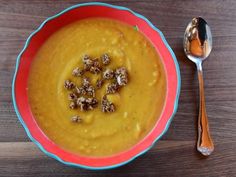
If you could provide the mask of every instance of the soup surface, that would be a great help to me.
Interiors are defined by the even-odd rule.
[[[28,96],[32,111],[37,123],[47,137],[63,149],[79,155],[90,156],[106,156],[118,153],[127,150],[140,141],[146,135],[151,131],[161,114],[165,100],[166,92],[166,80],[164,68],[156,50],[146,37],[136,29],[131,26],[115,20],[100,18],[89,18],[68,25],[55,32],[41,47],[37,53],[31,67],[28,83]],[[107,96],[112,101],[116,107],[115,111],[111,113],[104,113],[99,106],[93,110],[87,111],[83,111],[69,108],[68,92],[64,87],[64,81],[69,79],[75,83],[80,84],[80,79],[76,78],[71,75],[71,71],[78,66],[83,68],[81,58],[87,54],[94,57],[98,57],[105,53],[109,54],[111,61],[108,68],[114,68],[123,66],[127,68],[129,76],[129,81],[127,85],[118,92]],[[83,119],[83,123],[75,123],[71,121],[71,116],[78,115]],[[106,82],[103,87],[95,94],[100,102],[106,86]],[[91,81],[93,85],[100,75],[92,75],[86,74],[93,79]]]

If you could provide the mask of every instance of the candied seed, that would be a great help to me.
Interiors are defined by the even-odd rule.
[[[92,110],[93,109],[97,107],[98,103],[97,99],[93,97],[94,98],[88,98],[87,97],[86,102],[88,106],[88,109]]]
[[[76,92],[79,96],[81,94],[81,90],[80,87],[75,87]]]
[[[77,104],[79,105],[83,103],[85,103],[86,99],[85,97],[79,97],[77,100]]]
[[[112,103],[110,103],[109,108],[108,106],[107,112],[114,112],[115,110],[115,105]]]
[[[115,112],[115,105],[112,103],[110,103],[106,105],[102,105],[102,112],[108,113]]]
[[[85,111],[89,108],[87,108],[86,99],[85,97],[79,97],[77,100],[77,104],[79,107],[81,111]]]
[[[101,72],[101,68],[92,66],[90,69],[90,72],[93,74],[99,74]]]
[[[87,71],[89,71],[93,64],[93,60],[91,59],[92,58],[87,55],[85,55],[82,59],[82,60],[84,64],[84,69]]]
[[[85,54],[82,58],[82,60],[83,62],[89,59],[91,59],[91,57],[89,55]]]
[[[86,95],[87,93],[84,87],[76,87],[76,92],[80,95]]]
[[[79,68],[78,66],[77,68],[76,68],[72,71],[72,75],[76,77],[80,77],[84,74],[84,70]]]
[[[92,105],[94,105],[94,106],[98,104],[98,103],[97,99],[93,97],[94,98],[88,98],[88,102]]]
[[[92,66],[93,65],[84,64],[84,70],[86,71],[90,71],[90,70]]]
[[[83,86],[85,87],[89,87],[90,85],[90,79],[86,77],[84,78],[83,79]]]
[[[103,96],[101,104],[102,106],[102,112],[108,113],[116,111],[115,110],[115,105],[111,102],[108,100],[106,96]]]
[[[109,55],[105,53],[105,54],[102,55],[101,58],[103,65],[108,65],[110,63],[110,59]]]
[[[96,57],[93,61],[92,66],[91,66],[89,71],[94,74],[97,74],[101,72],[102,70],[101,64],[100,64],[98,59]]]
[[[76,109],[77,108],[77,104],[73,101],[72,101],[69,106],[71,110],[72,109]]]
[[[80,110],[83,111],[88,111],[89,109],[87,104],[84,104],[80,106]]]
[[[93,65],[96,67],[101,67],[101,65],[98,58],[95,58],[93,61]]]
[[[81,123],[82,121],[81,117],[77,115],[71,117],[71,121],[74,123]]]
[[[98,79],[96,82],[96,88],[99,89],[101,88],[104,82],[103,79]]]
[[[116,79],[118,84],[118,85],[123,86],[124,86],[128,83],[128,79],[127,75],[119,75],[119,77],[118,75]]]
[[[95,90],[93,86],[90,86],[86,88],[86,91],[87,95],[92,96],[94,97],[95,95]]]
[[[76,93],[69,93],[68,98],[68,99],[72,101],[73,100],[77,99],[77,97]]]
[[[84,60],[84,64],[87,65],[88,65],[92,66],[93,64],[93,60],[91,59],[86,59],[88,60]]]
[[[125,86],[128,82],[128,73],[126,68],[124,67],[119,67],[121,68],[117,68],[115,72],[115,74],[118,85],[123,86]]]
[[[72,90],[71,89],[75,88],[75,84],[71,81],[70,80],[66,80],[64,83],[64,87],[68,90]]]
[[[111,69],[106,69],[103,73],[103,78],[108,80],[114,78],[114,71]]]
[[[93,96],[94,98],[95,94],[95,88],[91,85],[87,85],[89,86],[84,86],[77,88],[76,89],[77,93],[80,95],[84,95]]]
[[[126,68],[124,67],[120,67],[115,70],[115,74],[116,76],[121,75],[127,75],[127,73],[128,73]]]
[[[119,85],[116,83],[111,83],[107,86],[106,91],[107,94],[112,94],[117,92],[119,89]]]

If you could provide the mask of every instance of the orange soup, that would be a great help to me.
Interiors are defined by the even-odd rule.
[[[88,156],[107,156],[127,150],[144,138],[152,129],[160,116],[164,105],[166,93],[166,80],[164,68],[157,51],[145,36],[132,26],[114,20],[101,18],[89,18],[68,25],[55,32],[41,47],[37,53],[31,67],[28,83],[28,95],[32,112],[39,126],[48,138],[65,150],[81,155]],[[96,85],[98,80],[104,77],[104,70],[109,70],[115,73],[119,72],[117,68],[125,68],[127,73],[128,81],[123,85],[118,82],[119,86],[113,93],[105,94],[110,83],[114,83],[114,77],[119,81],[119,76],[112,75],[113,81],[105,80],[100,88],[96,90]],[[90,95],[83,96],[76,92],[76,98],[68,97],[76,89],[82,84],[85,77],[90,79],[91,88],[95,88],[96,93]],[[90,70],[84,70],[84,65],[83,60],[85,56],[97,61],[101,67],[98,73],[91,73]],[[96,98],[96,106],[92,107],[84,107],[79,104],[83,101],[82,97],[87,100],[89,96]],[[110,107],[106,111],[102,101],[105,95]],[[106,64],[102,63],[102,57],[105,53],[111,60]],[[70,85],[64,81],[69,81],[75,85]],[[73,106],[70,101],[76,99]],[[74,73],[77,67],[78,76]],[[83,70],[83,73],[79,73],[79,69]]]

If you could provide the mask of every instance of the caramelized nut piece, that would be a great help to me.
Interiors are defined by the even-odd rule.
[[[83,70],[78,67],[76,68],[72,71],[72,75],[76,77],[80,77],[84,74],[84,70]]]
[[[124,67],[120,67],[116,69],[115,72],[116,76],[121,75],[127,75],[127,69]]]
[[[83,86],[85,87],[89,87],[90,86],[90,82],[89,78],[85,77],[84,79],[83,77]]]
[[[77,104],[73,101],[72,101],[69,106],[71,110],[72,109],[76,109],[77,108]]]
[[[107,79],[108,80],[114,78],[114,73],[112,69],[106,69],[103,73],[103,79]]]
[[[67,90],[71,90],[71,89],[75,88],[75,84],[71,81],[70,80],[66,80],[64,84],[64,86]]]
[[[106,93],[108,94],[112,94],[117,92],[119,89],[119,85],[116,83],[112,83],[108,85],[106,89]]]
[[[82,59],[82,61],[85,63],[88,59],[92,59],[91,58],[89,55],[85,54]]]
[[[77,97],[76,93],[72,93],[74,92],[70,93],[69,92],[68,99],[72,101],[77,99]]]
[[[90,72],[94,74],[99,74],[102,70],[101,66],[98,60],[99,59],[94,59],[93,62],[92,66],[90,68]]]
[[[103,79],[98,79],[96,82],[96,88],[99,89],[101,88],[104,82]]]
[[[102,107],[102,112],[108,113],[116,111],[115,110],[115,105],[111,102],[108,100],[106,96],[105,95],[102,99],[102,103],[101,101]]]
[[[87,95],[92,96],[94,97],[95,95],[95,91],[94,87],[90,85],[90,86],[86,88],[86,91]]]
[[[82,59],[82,60],[84,64],[84,69],[87,71],[89,71],[92,65],[93,65],[93,60],[89,57],[91,56],[85,55],[84,56]]]
[[[84,87],[77,87],[75,88],[78,95],[86,95],[86,91]]]
[[[86,102],[86,98],[84,97],[79,97],[77,100],[77,104],[79,107],[81,111],[86,111],[88,108]]]
[[[94,98],[87,98],[86,101],[87,105],[89,110],[92,110],[97,107],[98,103],[97,99],[93,97]]]
[[[117,81],[118,85],[123,86],[124,86],[128,83],[128,79],[127,76],[121,75],[120,74],[117,78]]]
[[[101,58],[103,65],[108,65],[110,62],[110,58],[108,54],[103,54],[101,57]]]
[[[118,85],[123,86],[125,86],[128,82],[128,73],[125,67],[121,67],[117,69],[116,68],[115,74]]]

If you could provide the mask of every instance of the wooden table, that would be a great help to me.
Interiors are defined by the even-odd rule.
[[[34,0],[29,1],[23,0],[0,0],[0,113],[0,176],[25,176],[97,176],[101,177],[110,176],[132,176],[136,177],[143,176],[166,176],[171,177],[176,176],[217,177],[229,177],[236,176],[236,56],[236,1],[225,0],[197,1],[193,0],[185,1],[168,0],[163,2],[151,0],[132,0],[106,1],[109,3],[128,7],[142,14],[152,21],[164,34],[177,57],[181,69],[182,85],[178,111],[168,131],[157,145],[144,155],[125,166],[116,169],[103,171],[92,171],[66,166],[49,157],[44,154],[31,142],[30,142],[13,109],[11,95],[11,83],[13,74],[15,67],[15,60],[30,33],[35,30],[44,19],[57,13],[66,8],[79,2],[77,1],[61,1]],[[187,60],[184,54],[182,46],[183,34],[186,26],[193,16],[204,16],[210,25],[213,33],[213,50],[209,58],[204,64],[206,100],[207,111],[209,116],[211,133],[215,143],[215,152],[208,158],[202,158],[195,150],[197,118],[198,112],[198,91],[197,77],[194,64]]]

